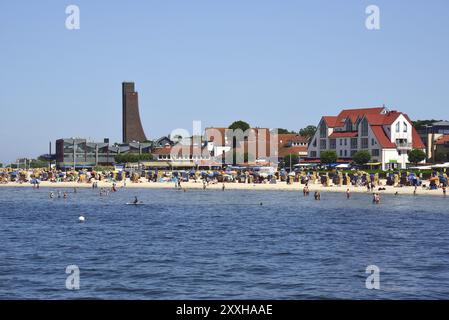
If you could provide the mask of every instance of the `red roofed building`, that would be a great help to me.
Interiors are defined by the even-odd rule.
[[[336,116],[324,116],[318,125],[317,130],[308,148],[308,157],[318,159],[322,151],[327,150],[334,150],[339,158],[347,159],[351,159],[356,152],[361,150],[365,150],[369,151],[372,157],[371,162],[381,163],[383,170],[399,168],[406,168],[408,163],[408,152],[413,149],[426,149],[420,137],[414,128],[410,119],[406,114],[396,111],[390,111],[384,107],[374,107],[376,108],[346,109],[342,111]]]
[[[442,135],[440,138],[439,137],[435,143],[435,152],[434,150],[435,157],[434,155],[435,160],[440,161],[444,161],[449,160],[449,134],[444,134],[446,135]]]

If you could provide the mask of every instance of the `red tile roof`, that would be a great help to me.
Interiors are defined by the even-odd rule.
[[[396,147],[396,145],[390,141],[385,132],[384,131],[382,126],[377,126],[372,125],[371,128],[378,142],[381,146],[382,148],[386,148],[395,149]]]
[[[340,113],[337,117],[337,126],[341,126],[345,124],[344,123],[345,119],[350,118],[353,124],[354,123],[358,120],[357,119],[369,114],[381,114],[382,112],[385,108],[383,107],[373,107],[375,108],[370,108],[350,109],[346,109],[340,112]]]
[[[308,139],[298,134],[278,134],[278,144],[279,146],[287,144],[290,142],[308,143]]]
[[[369,124],[374,125],[390,125],[401,115],[402,115],[411,122],[406,115],[400,112],[395,111],[391,111],[386,114],[370,114],[366,115],[367,121],[368,119]]]
[[[307,146],[295,146],[291,147],[279,147],[278,157],[284,157],[291,154],[297,154],[302,153],[306,155],[308,150]]]
[[[333,132],[329,137],[330,139],[339,138],[347,138],[356,137],[358,136],[358,132]]]
[[[449,143],[449,135],[444,135],[438,139],[435,144],[438,145],[443,145],[447,143]]]
[[[333,116],[324,116],[323,119],[326,123],[327,127],[332,128],[336,127],[337,125],[337,118],[339,117]]]
[[[171,150],[171,146],[168,146],[160,148],[155,148],[152,152],[152,154],[159,155],[166,155],[170,154]]]
[[[413,148],[418,149],[425,149],[425,146],[423,142],[416,129],[413,126],[412,131],[412,142]]]

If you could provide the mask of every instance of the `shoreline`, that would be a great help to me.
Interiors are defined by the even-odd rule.
[[[372,193],[387,194],[408,195],[414,195],[414,186],[401,187],[385,186],[385,185],[379,187],[386,188],[386,190],[378,191],[379,186],[374,189],[374,191],[367,191],[366,187],[346,186],[332,186],[326,187],[320,184],[309,184],[309,189],[310,193],[317,191],[321,193],[332,192],[337,192],[344,193],[349,189],[351,193],[357,193],[374,194]],[[229,183],[225,183],[225,190],[266,191],[286,191],[302,193],[304,186],[298,182],[288,185],[284,182],[279,182],[275,184],[261,184]],[[134,189],[171,189],[175,190],[175,182],[141,182],[139,183],[127,182],[125,187],[123,181],[116,184],[117,189],[127,188]],[[67,188],[71,189],[76,188],[88,188],[92,189],[92,183],[64,182],[54,182],[44,181],[40,183],[40,188],[53,189]],[[432,190],[428,190],[418,187],[416,196],[437,196],[444,197],[442,189]],[[32,183],[22,183],[10,182],[6,184],[0,184],[0,188],[33,188]],[[183,182],[181,185],[183,189],[203,189],[203,182]],[[217,183],[207,185],[207,190],[222,190],[222,183]],[[98,181],[98,188],[112,188],[113,182],[108,182]]]

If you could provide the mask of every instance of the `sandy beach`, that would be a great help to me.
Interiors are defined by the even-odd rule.
[[[248,190],[265,191],[263,190],[281,191],[302,192],[304,185],[297,182],[292,184],[287,184],[284,182],[279,182],[274,184],[225,183],[225,190]],[[346,192],[348,188],[351,193],[365,193],[370,194],[373,192],[368,192],[366,187],[346,186],[331,186],[327,187],[320,184],[309,184],[309,189],[310,193],[317,191],[321,193],[332,192]],[[175,189],[175,182],[151,182],[143,181],[136,183],[131,182],[128,180],[125,187],[123,182],[116,183],[118,188],[136,188],[159,189]],[[40,183],[40,187],[52,189],[61,188],[92,188],[92,183],[64,182],[54,182],[44,181]],[[385,194],[413,195],[415,188],[411,186],[405,187],[400,187],[386,186],[383,180],[381,187],[387,189],[379,191],[377,186],[374,192]],[[443,189],[433,190],[428,190],[418,186],[416,196],[443,196]],[[203,182],[194,182],[190,181],[182,183],[182,188],[187,190],[192,189],[203,189]],[[32,183],[24,183],[10,182],[6,184],[0,184],[0,188],[5,187],[33,187]],[[113,183],[106,181],[98,181],[98,188],[112,188]],[[210,184],[207,186],[207,190],[222,190],[222,183]],[[424,185],[429,185],[429,181],[424,181]]]

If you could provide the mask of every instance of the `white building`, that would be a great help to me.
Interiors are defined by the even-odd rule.
[[[420,149],[425,150],[424,144],[412,124],[411,120],[406,114],[396,111],[390,111],[383,107],[375,108],[353,109],[344,110],[337,116],[324,116],[318,125],[317,130],[308,147],[308,154],[309,158],[320,158],[321,152],[327,150],[331,150],[336,151],[337,155],[340,159],[350,160],[357,151],[366,150],[370,152],[372,158],[370,162],[377,163],[382,163],[382,170],[406,168],[408,163],[408,152],[413,149]]]

